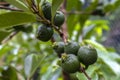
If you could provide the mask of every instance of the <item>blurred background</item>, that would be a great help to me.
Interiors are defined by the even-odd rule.
[[[95,47],[97,50],[99,58],[97,62],[93,65],[92,65],[86,70],[89,76],[90,75],[93,79],[91,80],[119,80],[120,78],[120,0],[67,0],[67,5],[66,9],[67,13],[66,17],[67,29],[69,35],[69,39],[81,43],[82,41]],[[33,76],[32,80],[63,80],[62,74],[62,70],[61,69],[57,64],[58,57],[54,50],[52,49],[52,45],[51,41],[46,42],[42,42],[36,39],[36,33],[37,27],[41,25],[41,23],[37,22],[33,23],[24,25],[20,25],[21,27],[26,26],[27,26],[25,31],[19,31],[18,33],[12,32],[11,33],[11,29],[6,32],[0,30],[0,42],[7,39],[8,41],[3,44],[0,44],[0,80],[26,80],[25,71],[26,68],[23,66],[27,65],[25,63],[24,65],[26,56],[31,54],[33,53],[40,56],[40,62],[42,58],[42,57],[47,56],[42,61],[40,66],[37,69]],[[0,6],[10,7],[12,8],[16,8],[14,4],[8,0],[0,0]],[[76,73],[78,80],[87,80],[85,76],[84,75],[80,73]],[[61,41],[61,39],[58,34],[59,33],[55,32],[54,37],[56,41]],[[2,9],[0,7],[0,15],[11,11],[8,10]],[[30,63],[33,65],[35,65],[30,61],[27,62]],[[11,4],[4,4],[2,3],[7,3],[6,2]],[[52,2],[52,0],[47,1]],[[4,78],[6,77],[6,74],[8,78]],[[23,1],[25,0],[21,0],[19,1]]]

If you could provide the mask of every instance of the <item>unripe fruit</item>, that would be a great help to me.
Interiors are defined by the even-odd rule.
[[[69,54],[73,54],[77,55],[78,49],[79,51],[80,45],[76,42],[68,42],[65,46],[65,53]]]
[[[65,19],[64,15],[61,11],[57,11],[55,17],[54,18],[54,22],[53,20],[54,25],[58,26],[58,27],[62,25],[64,23]]]
[[[86,46],[84,46],[80,48],[78,52],[78,57],[79,61],[83,63],[84,65],[88,66],[96,62],[97,60],[97,56],[98,58],[96,49]]]
[[[43,2],[42,9],[43,13],[45,18],[49,20],[51,20],[51,16],[52,18],[51,13],[51,4],[49,2],[45,2],[44,4]]]
[[[78,56],[76,56],[72,54],[68,54],[67,56],[66,54],[66,58],[65,56],[64,58],[62,54],[62,61],[61,66],[64,71],[68,73],[74,73],[78,71],[80,67],[79,61],[77,57]]]
[[[45,42],[51,39],[52,36],[54,32],[53,31],[52,27],[45,25],[41,25],[38,29],[37,33],[37,37],[36,35],[37,39],[38,39]]]
[[[56,53],[60,54],[64,53],[64,45],[65,47],[64,42],[55,42],[53,45],[53,49],[54,49]]]

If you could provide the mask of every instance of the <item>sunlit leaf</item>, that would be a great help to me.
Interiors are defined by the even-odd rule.
[[[6,0],[7,2],[15,6],[20,9],[24,10],[25,11],[29,11],[29,9],[27,7],[22,1],[18,0]]]
[[[98,51],[98,56],[102,59],[105,64],[109,66],[108,67],[115,73],[113,74],[119,75],[120,73],[120,65],[108,55],[111,55],[108,53],[104,53],[106,52],[100,51],[98,48],[97,53]]]
[[[96,48],[101,50],[105,52],[107,52],[106,48],[102,45],[99,43],[95,41],[89,40],[85,40],[83,41],[91,45]]]
[[[27,23],[35,22],[36,21],[36,17],[32,14],[24,12],[7,12],[9,13],[1,14],[0,17],[0,29],[3,28],[11,27],[12,26],[21,25]]]
[[[25,74],[28,78],[32,77],[32,76],[36,70],[38,68],[45,57],[45,56],[41,58],[40,57],[40,56],[35,54],[31,54],[29,55],[25,58],[24,65],[24,70]]]

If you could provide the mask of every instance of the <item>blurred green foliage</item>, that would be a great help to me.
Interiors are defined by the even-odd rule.
[[[52,47],[52,43],[50,41],[46,42],[42,42],[36,39],[36,30],[41,23],[37,22],[33,23],[30,22],[34,22],[34,14],[31,14],[31,13],[25,3],[24,0],[0,0],[0,2],[5,1],[11,4],[12,5],[8,7],[16,7],[25,11],[26,12],[19,12],[20,14],[19,16],[15,16],[14,20],[9,16],[4,16],[4,12],[5,13],[9,15],[11,14],[14,15],[14,13],[19,13],[17,12],[12,12],[8,10],[6,10],[0,9],[0,16],[3,16],[3,18],[0,18],[0,44],[7,36],[7,39],[10,39],[9,41],[5,43],[0,45],[0,80],[26,80],[27,77],[32,78],[33,78],[33,80],[63,80],[62,74],[62,70],[57,64],[58,58],[57,54],[53,51]],[[96,17],[100,17],[99,13],[96,15],[91,14],[92,12],[100,7],[101,11],[103,11],[105,15],[101,17],[109,16],[110,13],[114,11],[118,8],[120,4],[120,0],[111,0],[110,2],[107,0],[103,0],[103,2],[100,0],[86,0],[86,3],[85,0],[67,0],[67,5],[66,9],[68,13],[66,20],[69,37],[70,40],[76,41],[80,43],[89,44],[96,48],[98,53],[98,57],[99,57],[96,63],[92,65],[86,70],[88,74],[92,79],[93,80],[119,80],[120,78],[120,57],[114,50],[106,49],[101,43],[103,40],[103,31],[107,31],[110,29],[108,23],[109,25],[109,21],[100,18],[96,18]],[[11,35],[16,30],[11,30],[11,26],[12,28],[14,24],[16,27],[18,24],[25,25],[26,22],[27,24],[28,25],[32,25],[29,27],[33,27],[33,30],[29,33],[20,31],[11,39]],[[52,15],[54,15],[57,9],[60,5],[63,0],[49,0],[52,4]],[[86,80],[86,77],[81,73],[77,72],[76,75],[79,80]],[[58,33],[55,33],[54,36],[57,41],[61,41],[60,37],[58,37]],[[35,74],[33,73],[38,73],[38,76],[34,79]],[[23,17],[22,13],[24,13],[25,19],[24,17],[22,21],[21,15]],[[37,1],[44,2],[44,0],[34,0]],[[7,21],[10,17],[11,21],[7,23]],[[102,5],[98,6],[100,2],[101,4]],[[21,20],[17,19],[21,17]],[[29,13],[30,15],[27,14]],[[5,28],[7,27],[8,29]]]

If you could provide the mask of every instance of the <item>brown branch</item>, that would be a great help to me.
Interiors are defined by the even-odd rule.
[[[5,6],[11,5],[9,3],[5,2],[0,2],[0,5]]]
[[[70,75],[64,71],[62,71],[64,80],[71,80],[70,77]]]
[[[51,42],[54,43],[55,42],[54,35],[51,39]]]
[[[65,19],[64,24],[63,24],[61,29],[62,31],[62,32],[61,36],[64,42],[66,43],[68,38],[67,27],[66,19],[67,17],[66,10],[67,0],[64,0],[63,4],[61,5],[60,10],[64,13]],[[69,73],[65,73],[67,72],[61,71],[63,72],[63,76],[64,80],[70,80],[70,78]]]
[[[67,25],[66,20],[67,16],[66,11],[67,0],[64,0],[63,4],[61,6],[60,10],[64,13],[65,17],[65,20],[63,26],[62,24],[62,28],[61,28],[63,33],[62,38],[65,43],[66,43],[68,38]]]
[[[69,11],[71,12],[66,12],[67,15],[76,14],[74,15],[86,14],[91,14],[91,12],[87,12],[79,11]]]
[[[2,9],[14,11],[18,11],[23,12],[23,10],[12,8],[7,7],[3,6],[0,6],[0,9]]]
[[[1,42],[3,44],[7,42],[13,38],[19,31],[15,31],[13,32]]]

